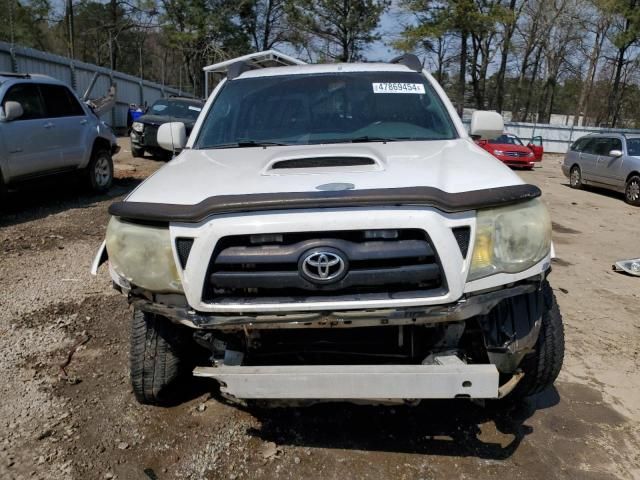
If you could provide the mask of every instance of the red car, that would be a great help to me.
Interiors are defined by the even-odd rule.
[[[523,142],[515,135],[506,133],[495,139],[489,140],[481,140],[477,141],[478,145],[489,152],[504,163],[511,167],[516,167],[533,168],[537,162],[541,162],[543,154],[542,137],[535,137],[525,146]]]

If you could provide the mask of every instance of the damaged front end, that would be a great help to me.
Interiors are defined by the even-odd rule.
[[[129,300],[136,309],[166,318],[177,324],[190,327],[197,344],[209,352],[210,366],[196,367],[194,376],[214,378],[220,383],[222,393],[230,399],[293,400],[406,401],[410,399],[435,398],[499,398],[510,392],[522,377],[518,367],[523,358],[535,345],[540,329],[543,304],[541,289],[544,276],[539,275],[516,284],[464,297],[453,304],[422,307],[337,312],[290,312],[278,314],[220,314],[196,312],[188,306],[183,296],[172,294],[152,294],[134,287],[129,293]]]

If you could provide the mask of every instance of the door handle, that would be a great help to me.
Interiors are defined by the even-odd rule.
[[[85,125],[87,124],[87,120],[85,119],[81,120],[80,123],[81,125]]]
[[[44,124],[44,128],[49,129],[55,126],[54,125],[52,122],[47,122],[49,123]]]

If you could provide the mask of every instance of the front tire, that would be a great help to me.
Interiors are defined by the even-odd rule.
[[[508,397],[514,399],[520,399],[543,391],[552,385],[556,379],[562,367],[564,356],[564,332],[562,318],[551,286],[545,281],[542,288],[544,307],[541,323],[540,333],[533,352],[524,357],[519,367],[525,375]]]
[[[635,206],[640,206],[640,175],[633,175],[627,180],[625,188],[625,201],[629,204]]]
[[[192,367],[191,362],[187,361],[188,332],[172,323],[167,319],[159,315],[149,313],[136,309],[133,315],[131,326],[130,365],[130,376],[134,394],[139,403],[160,405],[169,403],[175,396],[175,387],[179,380],[186,378]]]
[[[145,152],[144,148],[136,148],[132,146],[131,149],[131,153],[133,158],[140,158],[144,156],[144,152]]]
[[[98,149],[93,152],[91,159],[86,169],[87,182],[92,191],[96,193],[103,193],[109,190],[113,181],[113,173],[114,169],[111,154],[108,150],[102,150]]]
[[[575,165],[571,168],[570,173],[570,184],[571,188],[577,189],[581,189],[583,186],[580,167],[576,165]]]

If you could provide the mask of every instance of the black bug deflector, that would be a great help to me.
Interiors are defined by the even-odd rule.
[[[406,206],[413,205],[430,206],[446,212],[457,212],[508,205],[539,197],[542,191],[536,186],[525,184],[465,192],[449,193],[433,187],[417,187],[331,191],[265,193],[242,195],[223,195],[210,197],[197,204],[192,205],[137,202],[116,202],[109,207],[109,214],[127,219],[151,222],[176,222],[195,223],[205,220],[209,215],[242,212],[320,208],[395,206]]]

